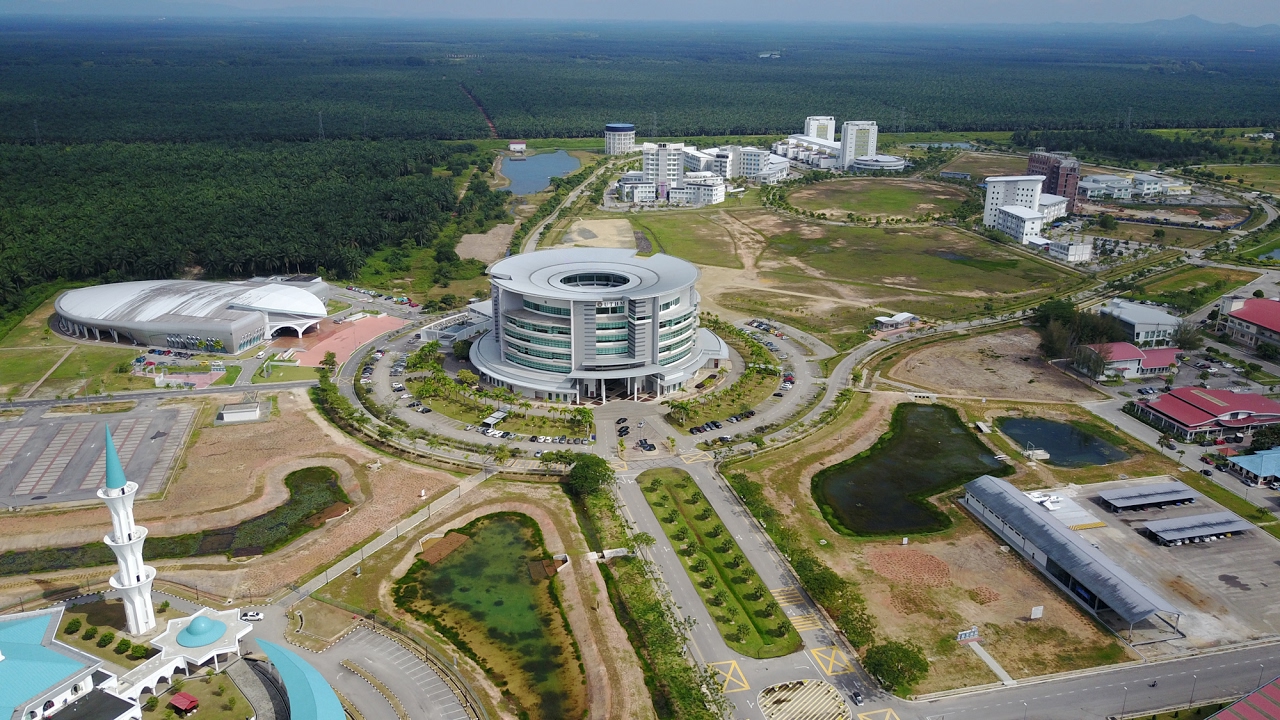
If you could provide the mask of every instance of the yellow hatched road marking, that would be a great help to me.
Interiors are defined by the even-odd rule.
[[[853,672],[854,668],[845,653],[836,646],[812,649],[811,653],[825,674],[832,676]]]
[[[616,471],[625,471],[629,468],[626,462],[622,460],[617,460],[615,461],[610,461],[610,466]]]
[[[803,598],[800,592],[797,588],[789,586],[770,591],[780,605],[794,605],[803,603]]]
[[[719,673],[724,679],[722,691],[728,693],[750,690],[750,687],[737,661],[730,661],[711,663],[707,664]]]
[[[875,710],[857,714],[860,720],[901,720],[892,709],[887,709]]]
[[[680,456],[681,460],[686,464],[691,464],[699,462],[703,462],[712,460],[712,456],[708,453],[704,451],[700,451],[695,453],[688,453]]]
[[[810,613],[791,617],[791,621],[796,630],[801,632],[819,629],[821,624],[816,615]]]

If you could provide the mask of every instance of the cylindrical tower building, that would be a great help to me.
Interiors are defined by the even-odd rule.
[[[104,537],[104,541],[114,553],[118,562],[118,572],[109,579],[112,588],[119,591],[125,607],[129,634],[137,636],[154,629],[156,623],[151,591],[156,572],[154,568],[144,564],[142,551],[147,532],[145,528],[137,526],[134,521],[133,504],[138,487],[136,483],[127,480],[108,426],[106,430],[105,460],[106,470],[105,487],[98,491],[98,497],[105,501],[111,514],[113,527],[112,533]]]
[[[606,154],[611,155],[617,155],[630,153],[634,151],[636,131],[634,125],[629,123],[610,123],[605,126]]]
[[[494,330],[472,345],[471,359],[491,382],[536,398],[572,402],[588,399],[657,396],[679,390],[704,367],[715,368],[728,356],[727,344],[699,325],[697,282],[699,272],[692,263],[663,254],[643,258],[630,249],[568,248],[522,254],[499,261],[491,269]]]

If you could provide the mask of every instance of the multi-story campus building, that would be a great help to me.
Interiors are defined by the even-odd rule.
[[[1175,329],[1181,321],[1178,317],[1169,314],[1155,307],[1117,298],[1109,300],[1098,309],[1099,314],[1109,316],[1117,320],[1124,329],[1131,343],[1143,347],[1163,347],[1169,344]]]
[[[852,166],[857,158],[877,155],[878,128],[875,121],[845,121],[842,126],[842,130],[840,150],[840,168],[848,168]]]
[[[642,147],[642,170],[645,181],[655,184],[656,198],[665,200],[669,189],[680,186],[683,179],[685,146],[681,143],[644,143]]]
[[[810,137],[818,138],[830,142],[834,142],[836,133],[836,124],[834,116],[810,116],[806,118],[804,126],[804,135]]]
[[[1088,262],[1092,259],[1092,251],[1093,247],[1091,243],[1067,241],[1051,241],[1047,248],[1048,255],[1061,262],[1074,264]]]
[[[1253,349],[1264,343],[1280,348],[1280,301],[1267,298],[1246,298],[1238,296],[1230,296],[1221,300],[1219,306],[1218,331],[1227,335],[1236,343]]]
[[[1141,399],[1135,402],[1134,412],[1148,423],[1175,436],[1181,441],[1190,442],[1252,431],[1265,426],[1280,423],[1280,403],[1262,395],[1193,387],[1181,387],[1149,400]]]
[[[994,228],[1009,235],[1023,244],[1028,244],[1033,238],[1039,238],[1042,227],[1044,217],[1040,212],[1016,205],[1008,205],[999,208],[995,216]]]
[[[714,172],[691,172],[685,173],[683,182],[680,187],[668,189],[668,203],[698,207],[722,203],[725,199],[725,179]]]
[[[749,146],[728,145],[700,150],[692,146],[686,146],[684,150],[684,172],[711,172],[725,179],[740,178],[750,181],[768,184],[776,183],[786,178],[789,170],[789,164],[786,157],[778,156],[767,150]]]
[[[694,287],[700,272],[689,262],[663,254],[643,258],[630,249],[568,248],[515,255],[500,261],[491,267],[493,329],[473,344],[470,358],[488,381],[534,398],[570,402],[611,397],[660,396],[683,388],[704,367],[715,368],[728,357],[728,347],[717,336],[699,327],[699,295]]]
[[[629,123],[610,123],[605,126],[606,154],[611,155],[621,155],[630,153],[634,151],[636,131],[634,125]]]
[[[1042,194],[1058,196],[1064,199],[1064,207],[1062,215],[1075,211],[1075,203],[1080,177],[1080,162],[1069,153],[1057,152],[1048,152],[1043,148],[1038,148],[1030,154],[1028,160],[1027,175],[1042,175],[1046,177],[1042,184]],[[1046,217],[1046,221],[1053,219]]]
[[[1001,208],[1016,206],[1038,212],[1042,185],[1045,178],[1041,175],[1026,175],[1024,176],[995,176],[986,178],[986,194],[983,221],[987,227],[996,227]]]

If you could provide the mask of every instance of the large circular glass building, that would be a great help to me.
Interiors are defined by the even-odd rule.
[[[643,258],[630,249],[569,248],[516,255],[499,261],[490,269],[494,328],[473,345],[470,358],[489,382],[538,399],[573,402],[590,400],[655,397],[685,388],[701,368],[717,368],[728,356],[727,344],[698,324],[699,295],[694,287],[700,272],[689,262],[663,254]]]

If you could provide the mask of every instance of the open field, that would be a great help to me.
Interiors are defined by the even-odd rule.
[[[638,230],[644,231],[656,245],[655,249],[699,264],[741,269],[743,265],[737,256],[733,238],[723,226],[714,221],[719,212],[651,213],[632,218],[631,223]]]
[[[53,332],[49,325],[50,318],[54,312],[54,304],[55,296],[42,304],[13,328],[0,341],[0,348],[21,347],[39,347],[56,346],[67,347],[72,343]]]
[[[1229,175],[1233,178],[1244,178],[1247,184],[1259,190],[1274,193],[1280,192],[1280,165],[1213,165],[1207,167],[1217,173]]]
[[[560,238],[559,244],[579,247],[631,249],[637,247],[631,224],[626,220],[576,220]]]
[[[805,186],[790,193],[788,199],[793,205],[808,210],[825,213],[838,219],[849,213],[862,216],[898,217],[915,217],[934,214],[947,214],[957,207],[969,196],[961,188],[954,185],[924,181],[871,178],[867,179],[841,179]]]
[[[252,384],[284,382],[303,380],[314,380],[317,376],[316,368],[297,365],[279,364],[270,364],[270,377],[266,376],[264,372],[269,365],[265,362],[262,367],[251,379]]]
[[[937,501],[953,520],[953,527],[939,534],[912,538],[910,551],[895,543],[861,540],[832,532],[812,499],[810,485],[813,474],[869,448],[888,427],[890,415],[903,394],[896,392],[855,396],[848,410],[805,442],[759,454],[726,470],[744,472],[763,485],[772,504],[787,516],[787,525],[812,543],[811,547],[833,570],[858,583],[878,624],[878,638],[914,638],[924,646],[931,663],[929,675],[915,690],[924,693],[996,681],[995,677],[969,649],[954,643],[956,629],[978,624],[986,647],[1015,679],[1130,659],[1125,649],[1070,601],[1047,585],[1038,573],[1017,558],[999,550],[999,543],[944,497]],[[1025,619],[1030,606],[1045,605],[1045,618],[1034,625]]]
[[[1185,311],[1198,308],[1224,294],[1249,283],[1259,277],[1258,273],[1227,268],[1186,266],[1141,287],[1141,291],[1125,293],[1128,298],[1169,304]]]
[[[485,233],[474,233],[462,235],[455,249],[460,258],[474,258],[487,264],[495,261],[504,256],[516,226],[512,223],[503,223],[495,226]]]
[[[1027,160],[1025,156],[1019,156],[991,153],[969,152],[962,152],[958,157],[939,169],[943,171],[970,173],[973,181],[982,182],[985,177],[999,175],[1018,175],[1025,174],[1027,167]]]
[[[867,307],[838,303],[822,298],[786,295],[762,289],[753,291],[737,291],[722,293],[715,298],[720,305],[748,316],[781,321],[821,337],[825,342],[841,351],[849,349],[867,340],[865,331],[873,318],[879,313]]]
[[[0,394],[7,398],[15,398],[26,392],[48,372],[66,353],[67,348],[63,346],[46,348],[8,349],[0,352]]]
[[[805,264],[813,276],[851,282],[863,282],[910,290],[960,293],[971,296],[1027,293],[1050,288],[1064,279],[1066,273],[1035,257],[1023,255],[953,229],[940,227],[882,228],[815,225],[792,219],[759,214],[749,222],[767,237],[769,246],[764,258],[782,263],[790,259]]]
[[[1100,395],[1072,377],[1045,362],[1038,349],[1040,336],[1028,327],[929,345],[904,357],[888,371],[888,376],[906,383],[943,393],[961,393],[974,396],[1074,402],[1100,399]]]
[[[1120,222],[1116,230],[1105,230],[1095,225],[1087,230],[1085,234],[1094,236],[1148,243],[1162,243],[1166,245],[1196,249],[1208,246],[1223,239],[1222,233],[1218,231],[1176,226],[1153,226],[1148,224]],[[1153,234],[1156,229],[1164,229],[1165,238],[1156,238]]]

